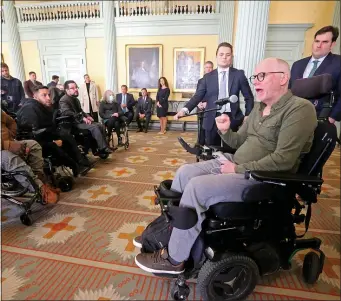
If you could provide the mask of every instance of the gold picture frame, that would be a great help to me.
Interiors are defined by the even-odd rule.
[[[158,89],[158,80],[162,75],[162,71],[163,45],[159,44],[151,45],[153,44],[148,44],[144,45],[126,45],[126,70],[127,84],[130,91],[139,91],[143,88],[147,88],[148,92],[156,92]]]
[[[203,77],[204,73],[205,51],[205,47],[199,47],[195,48],[174,48],[173,58],[174,62],[173,79],[174,92],[192,92],[196,91],[197,84],[199,79]]]

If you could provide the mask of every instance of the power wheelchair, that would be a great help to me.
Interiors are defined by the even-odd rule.
[[[88,130],[82,130],[74,128],[74,122],[82,122],[83,117],[82,113],[78,113],[73,116],[60,116],[59,110],[57,110],[54,115],[54,119],[58,129],[62,131],[65,131],[73,135],[80,149],[82,154],[85,156],[88,154],[90,149],[91,149],[93,155],[98,157],[102,159],[106,159],[109,157],[109,153],[100,153],[98,150],[97,143]]]
[[[202,226],[202,232],[192,250],[192,255],[185,265],[185,272],[179,275],[171,292],[172,298],[176,300],[186,300],[190,292],[186,279],[197,278],[197,282],[204,300],[243,300],[253,292],[259,277],[276,272],[281,269],[286,270],[291,268],[291,260],[296,252],[307,249],[313,250],[305,255],[303,266],[303,277],[306,283],[312,284],[316,282],[323,270],[325,256],[320,247],[322,242],[319,238],[301,239],[308,229],[312,211],[311,206],[317,202],[317,196],[321,191],[323,166],[335,148],[337,134],[335,125],[324,122],[319,122],[315,132],[313,144],[310,152],[304,155],[297,174],[291,174],[279,172],[249,171],[244,174],[246,179],[253,179],[260,182],[244,190],[242,197],[243,203],[220,203],[210,207],[206,214],[206,218]],[[156,203],[160,205],[161,212],[172,226],[181,229],[189,229],[195,225],[197,221],[196,212],[190,208],[179,207],[181,194],[170,190],[172,181],[167,180],[155,187]],[[295,230],[295,224],[305,223],[305,233],[298,236]],[[296,195],[299,195],[304,204],[297,200]],[[202,256],[194,256],[194,250]],[[306,215],[302,210],[307,207]],[[173,277],[169,275],[160,275],[167,277]]]

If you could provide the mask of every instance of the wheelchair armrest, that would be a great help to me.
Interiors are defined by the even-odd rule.
[[[218,152],[234,154],[236,150],[237,149],[234,149],[228,146],[212,145],[208,145],[210,146],[206,146],[212,149],[214,153],[215,152]]]
[[[309,185],[317,186],[322,185],[323,179],[319,178],[319,177],[300,174],[293,174],[285,172],[260,171],[252,171],[250,172],[246,172],[246,178],[252,178],[257,181],[269,183],[276,184],[284,186],[292,184]]]
[[[61,117],[56,117],[56,121],[59,122],[65,121],[68,120],[73,120],[74,119],[73,116],[59,116]]]
[[[44,133],[48,131],[48,129],[46,128],[42,128],[40,129],[36,129],[32,131],[33,135],[36,136],[37,136]]]

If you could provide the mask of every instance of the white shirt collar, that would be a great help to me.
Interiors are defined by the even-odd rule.
[[[218,73],[219,74],[224,71],[228,72],[229,71],[229,67],[225,68],[219,67],[219,65],[217,69]]]
[[[317,59],[312,56],[314,55],[312,55],[310,60],[309,63],[314,62],[312,61],[318,60],[320,64],[321,63],[325,60],[324,59],[328,56],[328,54],[325,56]]]

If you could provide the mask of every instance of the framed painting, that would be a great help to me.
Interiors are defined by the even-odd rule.
[[[126,64],[127,84],[130,91],[139,91],[143,88],[147,88],[148,92],[156,92],[158,88],[158,80],[162,75],[162,57],[163,45],[126,45]]]
[[[174,85],[174,92],[194,92],[196,89],[198,81],[204,74],[205,47],[201,47],[199,48],[174,48],[174,77],[173,81]]]

